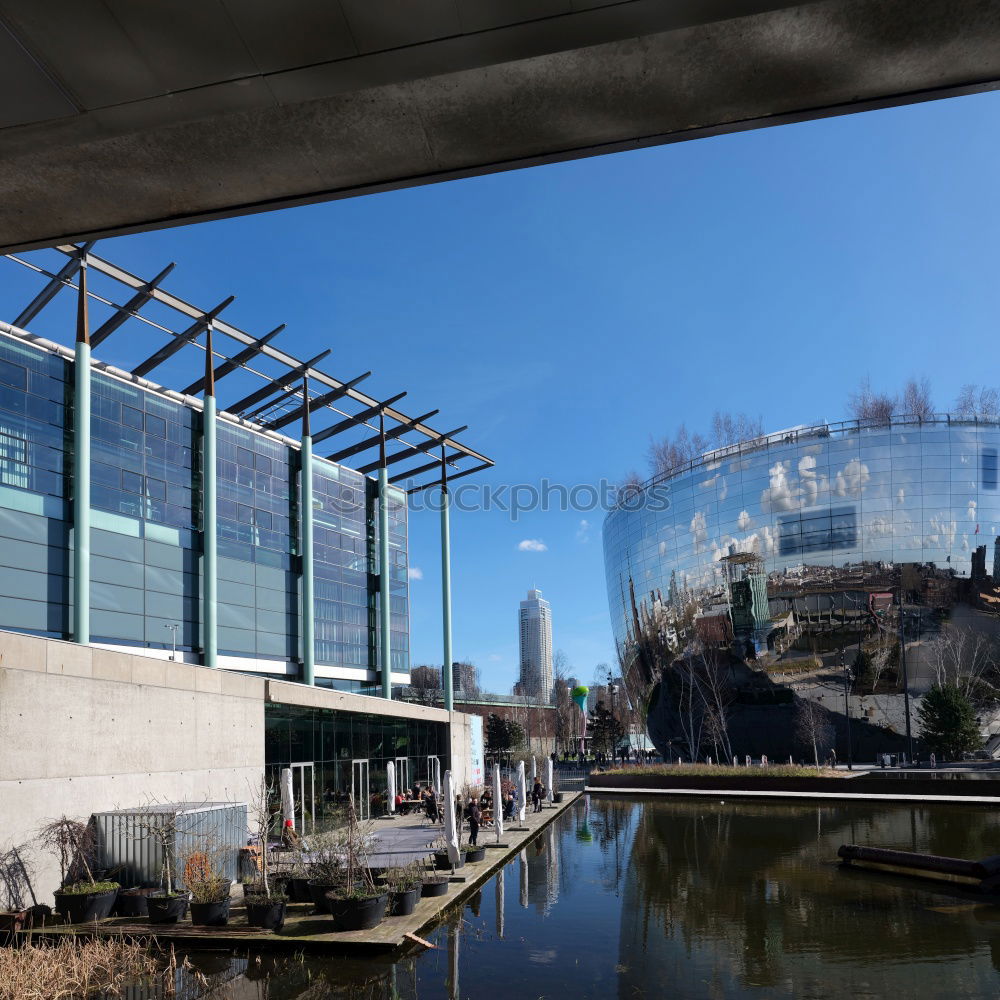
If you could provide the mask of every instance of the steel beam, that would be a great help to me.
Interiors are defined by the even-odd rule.
[[[405,447],[386,458],[385,465],[390,465],[409,457],[425,453],[442,444],[451,437],[468,429],[468,425],[463,425],[417,445],[404,442]],[[380,462],[374,462],[356,470],[364,474],[373,471],[379,467]],[[435,462],[429,467],[434,467]],[[391,478],[391,482],[397,481]]]
[[[170,274],[175,267],[175,263],[171,262],[127,302],[121,306],[116,306],[116,312],[91,335],[91,347],[97,347],[109,336],[129,319],[136,315],[141,308],[150,300],[152,291]]]
[[[493,463],[484,463],[477,466],[469,468],[448,476],[448,482],[463,478],[467,476],[491,467]],[[436,480],[407,490],[407,494],[411,495],[433,487],[438,484]]]
[[[331,353],[331,349],[327,349],[308,361],[302,362],[296,362],[294,367],[284,374],[272,380],[268,384],[234,403],[225,409],[232,413],[240,413],[253,406],[275,393],[284,389],[294,381],[300,378],[316,364],[325,358]]]
[[[450,712],[454,711],[452,664],[451,582],[449,493],[447,483],[445,454],[442,446],[440,486],[441,490],[441,525],[442,594],[443,666],[442,671],[445,706],[446,711]]]
[[[138,377],[143,377],[167,360],[204,331],[209,328],[217,315],[235,300],[235,296],[230,296],[209,312],[202,315],[184,331],[178,334],[147,359],[134,368],[131,373]]]
[[[383,416],[386,412],[386,408],[393,402],[397,401],[405,396],[407,392],[402,392],[383,402],[377,402],[368,408],[325,429],[314,435],[314,444],[318,444],[330,437],[356,426],[374,416]]]
[[[391,611],[389,549],[389,486],[385,464],[379,470],[378,484],[379,572],[379,612],[382,696],[391,700]],[[381,446],[381,454],[384,459],[384,440]],[[384,424],[384,416],[380,422]]]
[[[96,241],[84,242],[80,247],[73,247],[71,251],[71,259],[55,274],[41,291],[14,321],[13,325],[24,330],[27,325],[69,281],[76,272],[81,269],[81,264]]]
[[[436,415],[440,410],[434,410],[429,412],[391,429],[383,434],[377,434],[327,457],[329,461],[338,462],[387,441],[401,436],[408,431],[412,429],[415,424]],[[387,464],[383,459],[382,464]]]
[[[343,386],[310,400],[306,409],[305,403],[296,409],[262,425],[265,430],[277,430],[302,417],[308,420],[308,414],[324,406],[328,405],[346,394],[349,388],[370,377],[373,372],[369,371],[358,376]]]
[[[264,345],[275,337],[286,328],[286,324],[282,324],[277,327],[232,358],[224,361],[214,369],[212,380],[216,383],[226,375],[248,362],[260,353]],[[187,395],[195,395],[203,390],[207,380],[203,376],[180,391]]]
[[[398,474],[390,479],[391,483],[399,482],[439,467],[440,460],[435,460],[419,467],[414,468]],[[462,453],[456,452],[452,452],[447,456],[446,461],[450,464],[459,459],[465,457]]]

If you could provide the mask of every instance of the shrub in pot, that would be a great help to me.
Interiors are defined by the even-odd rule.
[[[41,842],[55,854],[59,862],[62,879],[61,888],[55,893],[56,909],[71,923],[83,923],[106,918],[110,915],[120,887],[118,881],[98,880],[94,874],[95,846],[94,827],[64,816],[40,828],[39,835]]]
[[[184,918],[187,912],[190,898],[187,892],[161,890],[147,897],[147,911],[148,919],[151,924],[173,924]]]
[[[466,844],[460,848],[464,855],[465,862],[470,863],[475,863],[484,860],[486,850],[485,846]]]
[[[280,930],[284,924],[287,911],[287,900],[284,895],[268,886],[260,885],[253,887],[244,897],[248,925],[274,931]]]
[[[427,875],[422,880],[422,887],[421,894],[423,898],[444,896],[447,892],[450,880],[448,876],[438,875]]]
[[[132,887],[127,889],[120,889],[115,904],[114,915],[122,917],[148,917],[148,897],[158,891],[154,888]]]
[[[272,828],[279,819],[279,809],[275,805],[274,789],[265,774],[256,784],[250,786],[250,809],[251,829],[262,852],[263,862],[260,873],[261,877],[259,884],[244,889],[247,925],[276,931],[280,930],[285,921],[287,902],[285,894],[270,884],[267,860],[267,849]]]
[[[421,894],[422,884],[422,873],[418,865],[412,864],[402,868],[390,869],[386,874],[386,884],[389,891],[389,916],[404,916],[412,913]]]
[[[230,881],[213,862],[207,852],[197,851],[187,856],[184,869],[184,880],[191,897],[190,907],[192,924],[202,926],[224,926],[228,923],[230,908]]]
[[[376,845],[373,822],[359,823],[354,807],[353,800],[349,799],[345,812],[346,824],[340,831],[338,855],[342,865],[342,883],[324,894],[336,929],[341,931],[369,929],[378,925],[384,917],[388,900],[388,890],[383,886],[376,886],[369,860]]]

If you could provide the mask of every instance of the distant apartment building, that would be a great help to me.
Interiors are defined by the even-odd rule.
[[[553,682],[551,609],[549,603],[542,598],[541,591],[530,589],[526,600],[520,601],[519,614],[520,678],[515,688],[515,693],[547,701],[551,699]]]

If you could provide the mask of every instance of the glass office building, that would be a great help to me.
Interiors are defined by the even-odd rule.
[[[943,611],[975,603],[981,586],[1000,577],[998,463],[1000,428],[996,422],[964,421],[943,415],[930,420],[896,419],[886,426],[867,426],[853,422],[796,428],[707,454],[646,484],[608,513],[602,531],[610,613],[619,647],[626,650],[637,623],[650,614],[662,614],[671,627],[683,631],[682,608],[695,614],[694,630],[701,638],[722,645],[743,641],[750,656],[768,649],[779,629],[820,632],[852,627],[903,597],[908,615]]]
[[[197,662],[203,647],[201,401],[95,364],[92,377],[91,455],[90,640],[101,645],[177,650],[178,657]],[[73,617],[71,496],[73,352],[52,344],[0,334],[0,628],[69,639]],[[295,680],[302,661],[299,442],[222,413],[217,419],[218,665]],[[374,690],[380,669],[377,488],[371,478],[315,456],[313,479],[316,684],[360,691]],[[407,506],[405,492],[390,486],[389,513],[391,668],[396,683],[408,680]]]

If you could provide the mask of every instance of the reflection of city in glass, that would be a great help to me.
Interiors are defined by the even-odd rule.
[[[604,554],[611,615],[617,642],[628,644],[631,624],[643,609],[694,607],[699,637],[721,643],[743,638],[749,656],[772,650],[776,639],[791,630],[841,623],[889,603],[902,575],[906,601],[943,609],[965,599],[981,578],[994,573],[994,541],[1000,521],[997,469],[1000,425],[942,418],[922,422],[895,420],[887,426],[861,426],[856,422],[795,429],[713,452],[656,480],[670,498],[667,505],[627,503],[609,513],[604,524]]]

